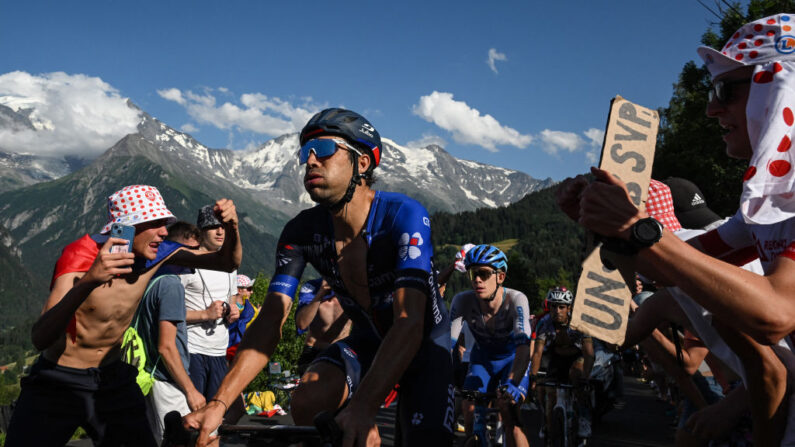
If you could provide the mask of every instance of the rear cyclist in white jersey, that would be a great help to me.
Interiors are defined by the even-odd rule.
[[[506,389],[499,399],[501,414],[505,428],[507,446],[529,446],[528,441],[520,427],[516,409],[526,395],[526,389],[519,385],[527,372],[530,356],[531,327],[528,300],[522,292],[502,287],[508,268],[506,255],[498,248],[488,245],[479,245],[466,252],[465,263],[474,290],[459,293],[453,299],[451,307],[451,336],[455,345],[465,321],[475,340],[475,344],[471,354],[469,371],[462,388],[484,392],[494,392],[499,387]],[[472,401],[464,401],[463,410],[467,433],[471,433],[474,405]]]

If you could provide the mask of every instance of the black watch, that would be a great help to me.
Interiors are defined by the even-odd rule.
[[[650,247],[656,243],[662,238],[663,232],[663,225],[654,218],[648,217],[639,220],[633,224],[630,230],[630,237],[629,242],[638,250]]]

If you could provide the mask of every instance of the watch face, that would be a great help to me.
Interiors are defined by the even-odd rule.
[[[639,241],[639,242],[650,245],[655,243],[661,238],[662,234],[660,223],[650,218],[638,221],[635,227],[635,235]]]

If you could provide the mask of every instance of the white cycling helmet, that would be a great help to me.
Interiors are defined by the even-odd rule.
[[[571,305],[573,301],[573,294],[565,287],[554,287],[547,292],[546,299],[547,304],[562,304]]]

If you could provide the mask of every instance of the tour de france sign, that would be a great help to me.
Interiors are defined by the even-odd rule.
[[[612,100],[599,167],[620,178],[626,185],[633,204],[644,210],[650,181],[659,119],[658,112],[636,105],[619,96]],[[600,245],[593,248],[583,263],[583,270],[578,282],[577,291],[571,322],[572,327],[606,342],[619,345],[624,341],[631,297],[631,293],[618,270],[608,270],[601,264]]]

